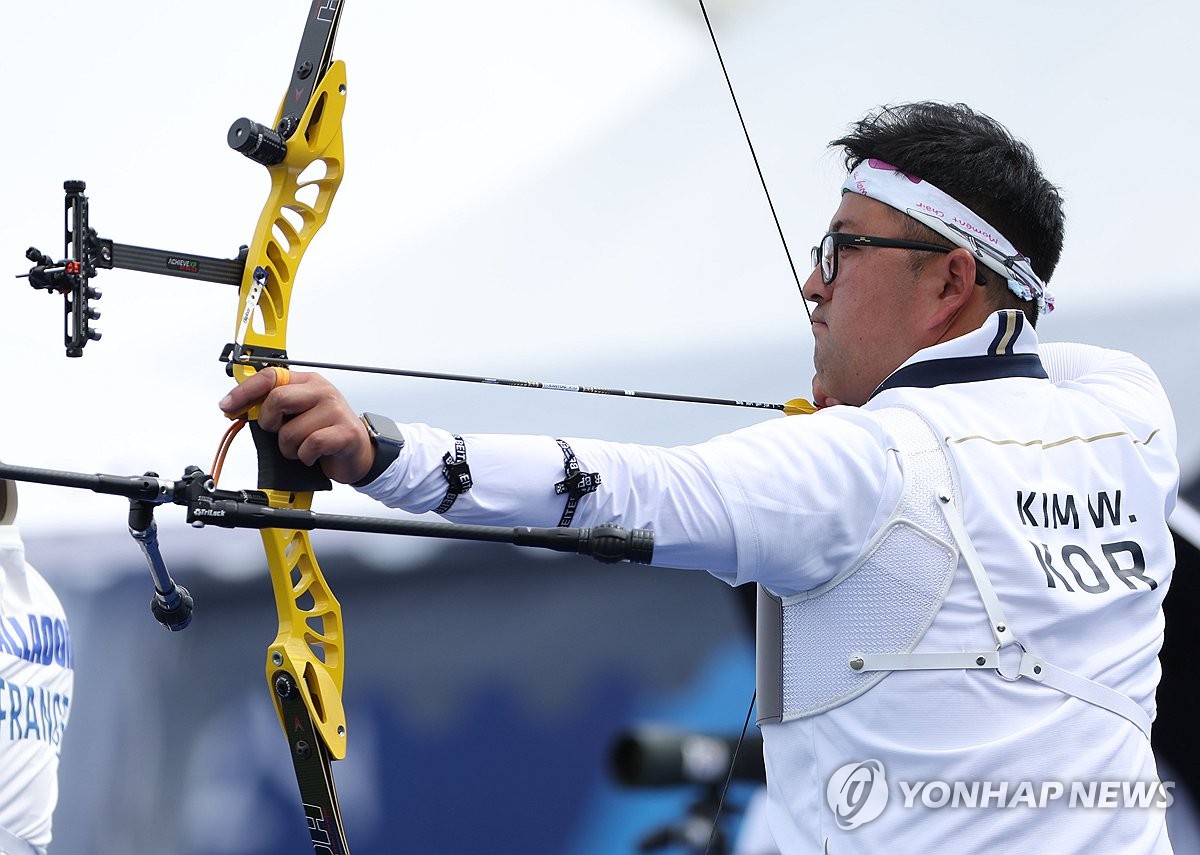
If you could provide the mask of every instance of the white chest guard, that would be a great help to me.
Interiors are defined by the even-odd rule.
[[[819,714],[844,704],[873,687],[894,670],[991,669],[1003,680],[1027,678],[1109,710],[1131,721],[1149,737],[1151,720],[1142,707],[1126,695],[1081,676],[1056,667],[1027,652],[1015,636],[962,523],[959,499],[946,448],[930,426],[911,409],[897,407],[875,411],[894,437],[904,477],[904,489],[896,510],[854,563],[821,587],[781,599],[759,586],[756,668],[758,723],[789,721]],[[996,643],[992,650],[914,653],[943,603],[961,559],[973,576]]]
[[[879,411],[897,440],[905,486],[897,509],[856,561],[821,587],[782,599],[759,587],[757,634],[757,692],[758,722],[783,721],[813,715],[843,704],[880,682],[887,673],[852,669],[848,665],[851,655],[910,652],[923,636],[943,603],[959,560],[943,515],[936,508],[935,495],[953,490],[953,481],[943,446],[922,418],[905,408]]]

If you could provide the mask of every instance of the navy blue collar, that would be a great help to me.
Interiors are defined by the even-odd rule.
[[[872,394],[872,398],[884,391],[896,388],[930,388],[943,385],[1019,377],[1039,379],[1049,379],[1037,351],[1037,337],[1020,311],[1006,310],[992,315],[979,330],[948,342],[921,351],[890,375]]]

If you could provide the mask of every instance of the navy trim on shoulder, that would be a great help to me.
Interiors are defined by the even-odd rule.
[[[896,371],[881,384],[871,397],[889,389],[902,387],[929,388],[957,383],[976,382],[1014,377],[1048,379],[1048,375],[1043,366],[1039,355],[1035,353],[1009,354],[1004,355],[959,357],[933,360],[911,364]]]

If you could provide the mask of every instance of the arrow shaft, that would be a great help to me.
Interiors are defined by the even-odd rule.
[[[251,365],[312,368],[323,370],[333,370],[500,386],[562,391],[579,393],[750,408],[785,411],[786,404],[757,402],[731,399],[652,392],[590,386],[549,383],[540,381],[511,379],[473,375],[357,365],[353,364],[299,360],[251,355],[240,358],[233,358],[228,361]]]

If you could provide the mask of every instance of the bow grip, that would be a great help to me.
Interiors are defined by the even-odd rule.
[[[256,449],[258,464],[258,488],[264,490],[277,490],[293,492],[308,492],[327,491],[332,489],[332,483],[318,466],[308,466],[300,461],[286,458],[279,450],[277,435],[262,428],[256,420],[250,420],[249,425]]]

